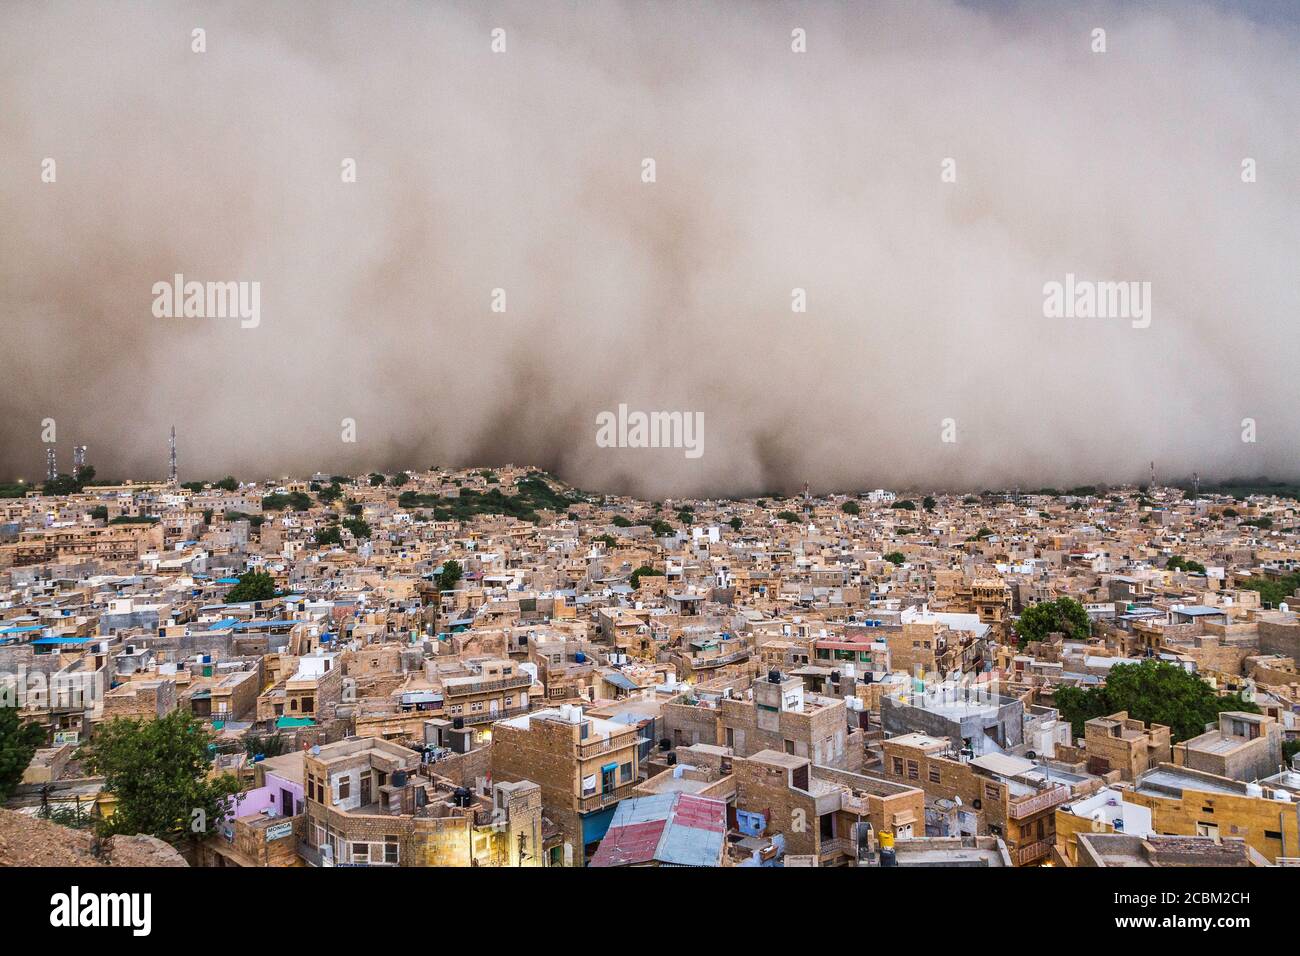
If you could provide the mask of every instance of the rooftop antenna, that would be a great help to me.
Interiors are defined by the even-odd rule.
[[[169,481],[171,485],[176,485],[177,479],[176,431],[173,424],[170,431],[169,450]]]
[[[77,474],[85,467],[87,447],[86,445],[76,445],[73,450],[73,474]]]
[[[1199,473],[1194,472],[1193,476],[1194,496],[1199,498]]]
[[[47,480],[51,482],[57,480],[57,467],[55,446],[51,444],[47,446]]]

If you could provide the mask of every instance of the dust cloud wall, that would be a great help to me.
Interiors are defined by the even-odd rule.
[[[1153,459],[1162,476],[1299,475],[1300,30],[1284,12],[1210,4],[824,3],[702,4],[671,2],[90,4],[10,2],[0,16],[0,481],[43,475],[42,420],[55,419],[61,470],[82,442],[101,477],[165,475],[168,427],[177,425],[182,480],[515,463],[537,464],[584,488],[654,496],[912,485],[959,488],[1141,480]],[[596,417],[619,408],[703,413],[704,451],[598,447]],[[260,283],[260,319],[155,317],[153,285],[181,273],[187,280]],[[1149,326],[1120,317],[1047,318],[1044,285],[1066,279],[1150,283]]]

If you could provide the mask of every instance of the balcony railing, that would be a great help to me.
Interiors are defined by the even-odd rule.
[[[636,781],[632,781],[607,792],[595,794],[581,799],[579,805],[579,813],[587,813],[599,809],[631,796],[632,792],[636,785]]]
[[[443,692],[445,698],[466,696],[493,691],[529,687],[533,679],[527,674],[522,674],[517,676],[462,684],[444,685]]]
[[[1032,864],[1048,856],[1052,850],[1053,840],[1040,840],[1035,842],[1016,848],[1010,855],[1015,866],[1023,866]]]
[[[1051,788],[1026,797],[1014,799],[1008,802],[1008,815],[1010,819],[1019,820],[1059,805],[1065,803],[1070,797],[1070,789],[1063,785],[1058,785]]]
[[[578,757],[583,760],[610,751],[635,746],[638,740],[635,730],[631,729],[626,733],[612,735],[607,738],[586,741],[578,743]]]
[[[748,659],[752,653],[748,648],[723,655],[691,657],[688,659],[692,668],[696,670],[713,668]]]
[[[821,840],[818,858],[825,859],[841,855],[856,855],[856,845],[850,840],[839,838]]]
[[[466,726],[476,725],[508,719],[530,712],[527,706],[521,706],[493,712],[466,714],[457,714],[449,716],[461,718]]]
[[[321,851],[304,840],[300,840],[297,845],[298,854],[306,861],[308,865],[315,867],[321,867],[325,865]]]

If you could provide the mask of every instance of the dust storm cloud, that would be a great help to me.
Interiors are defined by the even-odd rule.
[[[1297,397],[1300,219],[1300,44],[1295,23],[1252,20],[1215,5],[897,3],[833,4],[532,3],[4,4],[0,18],[0,480],[43,473],[42,419],[56,420],[61,470],[81,442],[102,477],[165,475],[167,428],[178,427],[182,479],[510,463],[536,463],[585,488],[655,496],[888,486],[995,487],[1137,480],[1154,459],[1162,477],[1300,474]],[[243,329],[237,319],[154,317],[152,286],[180,272],[187,280],[260,282],[261,324]],[[1150,327],[1115,318],[1045,318],[1043,285],[1067,277],[1151,284]],[[704,414],[705,451],[597,447],[596,416],[619,407]],[[793,289],[806,290],[807,311],[791,311]],[[792,52],[793,30],[806,30],[806,53]],[[193,29],[205,30],[206,52],[191,51]],[[342,182],[343,160],[356,160],[356,182]],[[56,181],[41,181],[44,159],[56,160]],[[1093,29],[1105,29],[1106,52],[1093,52]],[[344,419],[355,420],[355,443],[341,440]],[[492,51],[493,29],[504,29],[505,53]],[[1249,417],[1258,440],[1241,441]]]

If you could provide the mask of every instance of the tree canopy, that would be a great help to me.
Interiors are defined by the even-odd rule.
[[[456,584],[463,578],[463,568],[455,559],[444,562],[442,569],[437,578],[437,583],[440,590],[445,591],[455,590]]]
[[[1135,664],[1118,664],[1110,669],[1104,685],[1086,689],[1068,686],[1057,688],[1053,700],[1063,719],[1070,721],[1075,737],[1083,737],[1085,721],[1126,710],[1132,719],[1169,726],[1175,743],[1204,733],[1207,725],[1215,723],[1221,711],[1259,712],[1256,706],[1243,700],[1239,694],[1219,696],[1209,684],[1175,664],[1151,658]]]
[[[36,724],[19,720],[17,708],[6,703],[0,709],[0,803],[7,798],[20,781],[35,752],[45,741],[44,731]]]
[[[173,844],[211,834],[229,812],[228,796],[239,791],[239,782],[232,773],[209,779],[211,732],[204,723],[179,709],[159,719],[118,718],[105,722],[78,754],[90,772],[105,776],[104,789],[118,797],[114,813],[97,825],[102,837],[117,834],[148,834]]]
[[[1054,601],[1044,602],[1026,608],[1015,625],[1021,647],[1027,642],[1045,640],[1050,633],[1061,632],[1069,639],[1083,640],[1090,632],[1090,622],[1085,609],[1078,601],[1068,597],[1062,597]]]
[[[277,593],[274,581],[269,573],[251,570],[240,576],[239,581],[226,595],[225,599],[226,603],[236,603],[267,600],[275,597]]]
[[[638,588],[641,578],[645,576],[660,576],[664,573],[646,565],[642,565],[633,572],[629,580],[631,587],[635,589]]]

